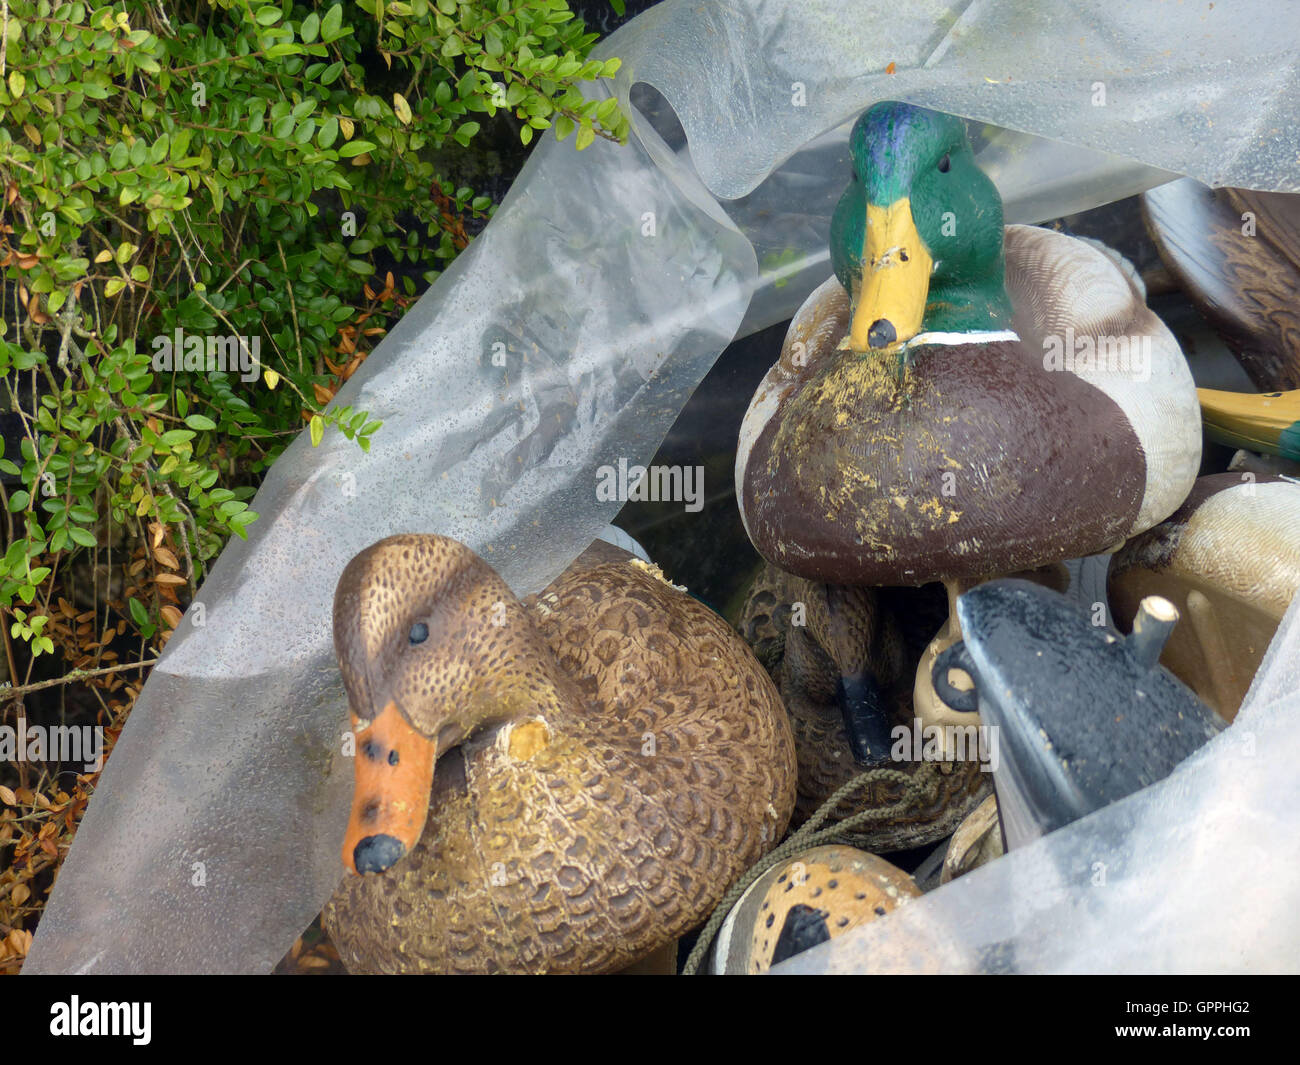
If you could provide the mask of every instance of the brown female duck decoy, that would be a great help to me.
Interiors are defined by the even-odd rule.
[[[622,549],[598,542],[540,594],[519,601],[496,573],[466,547],[440,535],[400,535],[378,542],[348,563],[335,594],[335,643],[356,733],[356,793],[343,853],[347,873],[324,913],[325,926],[350,970],[388,972],[601,972],[621,969],[652,953],[704,919],[736,877],[783,834],[794,802],[794,748],[777,691],[743,642],[713,613]]]
[[[1143,216],[1149,232],[1165,264],[1228,345],[1260,392],[1300,390],[1300,306],[1295,298],[1300,285],[1300,195],[1229,188],[1211,189],[1191,179],[1180,179],[1147,191],[1142,197]]]
[[[822,800],[858,766],[881,765],[933,777],[926,806],[881,829],[895,836],[858,843],[874,850],[926,842],[948,833],[988,790],[977,764],[957,758],[939,782],[936,766],[893,758],[891,737],[916,716],[926,727],[978,723],[935,698],[929,664],[961,635],[951,611],[935,620],[919,669],[915,651],[900,655],[887,618],[877,616],[881,592],[818,592],[829,587],[880,588],[944,583],[950,604],[967,588],[996,576],[1042,570],[1049,585],[1059,562],[1116,548],[1173,511],[1190,490],[1200,461],[1201,438],[1195,387],[1180,349],[1121,262],[1096,246],[1047,229],[1004,225],[998,191],[977,166],[961,120],[903,104],[882,102],[862,116],[851,135],[852,179],[831,221],[832,277],[810,295],[791,323],[779,358],[754,395],[741,429],[736,462],[736,494],[747,534],[772,567],[803,582],[793,585],[772,574],[759,581],[744,621],[765,644],[794,721],[800,752],[801,810]],[[829,645],[811,621],[798,633],[789,606],[823,601],[845,629],[872,634],[868,645]],[[806,751],[805,737],[827,736],[835,751]],[[844,767],[837,773],[804,770],[828,759]],[[862,800],[871,808],[890,798],[879,789]],[[801,656],[792,671],[776,653]]]
[[[946,599],[940,587],[922,590],[828,584],[796,577],[768,564],[757,575],[742,609],[738,628],[775,679],[790,716],[798,760],[798,794],[794,823],[805,822],[829,796],[864,769],[860,733],[855,746],[854,727],[864,716],[871,726],[871,700],[880,699],[891,723],[911,721],[916,664],[944,617]],[[888,763],[907,774],[927,773],[925,800],[911,805],[906,814],[854,829],[845,838],[862,847],[889,853],[934,842],[951,833],[971,806],[990,790],[990,779],[975,760]],[[893,806],[904,797],[901,783],[887,779],[868,783],[862,794],[847,798],[833,816],[843,818],[860,809]],[[891,748],[883,734],[878,741]]]

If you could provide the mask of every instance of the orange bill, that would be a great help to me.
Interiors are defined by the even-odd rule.
[[[352,811],[343,846],[343,863],[352,873],[372,873],[386,870],[411,850],[422,832],[427,816],[437,751],[435,741],[413,729],[393,700],[363,728],[356,728],[361,722],[353,715],[353,727],[356,732],[355,783]]]

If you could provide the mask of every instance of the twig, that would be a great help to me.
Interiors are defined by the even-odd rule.
[[[289,270],[281,242],[277,240],[276,244],[285,274],[286,285],[289,295],[292,321],[293,321],[297,351],[298,372],[303,373],[302,357],[302,346],[295,299]]]
[[[151,666],[159,660],[156,658],[87,670],[74,670],[61,677],[44,681],[27,684],[20,687],[0,686],[0,698],[15,699],[35,691],[76,682],[103,675]]]

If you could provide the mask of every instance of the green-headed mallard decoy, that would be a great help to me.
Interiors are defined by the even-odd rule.
[[[344,846],[345,876],[324,913],[324,923],[349,970],[388,972],[595,972],[616,970],[643,958],[704,919],[736,877],[783,834],[794,802],[794,747],[777,691],[748,649],[720,618],[627,552],[599,541],[540,594],[519,601],[494,571],[466,547],[440,535],[400,535],[381,541],[354,557],[341,576],[334,603],[334,639],[356,731],[356,792]]]
[[[1199,478],[1185,503],[1167,520],[1133,539],[1112,560],[1108,578],[1109,599],[1117,626],[1129,629],[1142,600],[1156,594],[1172,602],[1184,617],[1165,645],[1160,661],[1228,722],[1233,720],[1285,612],[1300,586],[1300,485],[1278,476],[1228,473]]]
[[[976,165],[961,120],[905,104],[882,103],[862,115],[851,134],[852,180],[831,221],[831,255],[835,274],[808,298],[791,323],[780,357],[756,392],[742,426],[736,465],[737,498],[750,540],[771,565],[814,584],[871,587],[945,582],[951,595],[992,576],[1026,571],[1114,548],[1173,512],[1191,488],[1199,465],[1201,441],[1194,384],[1177,344],[1116,259],[1093,245],[1047,229],[1003,225],[998,191]],[[857,660],[840,662],[823,646],[814,694],[823,717],[843,711],[842,741],[860,764],[889,763],[889,731],[917,714],[928,724],[959,721],[933,694],[928,663],[960,634],[951,620],[915,672],[914,706],[891,704],[886,693],[899,666],[890,641],[863,668]],[[949,832],[981,794],[969,787],[944,814]]]

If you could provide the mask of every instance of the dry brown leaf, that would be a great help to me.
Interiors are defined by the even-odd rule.
[[[161,573],[154,576],[154,581],[161,585],[182,585],[187,583],[184,577],[176,574]]]
[[[18,799],[14,792],[6,786],[0,785],[0,800],[6,804],[12,806],[18,805]]]
[[[11,893],[12,902],[16,905],[21,905],[30,897],[31,893],[29,887],[24,883],[17,884]]]
[[[173,569],[179,569],[179,562],[175,554],[166,547],[156,546],[153,552],[155,557],[158,562],[167,567]]]

